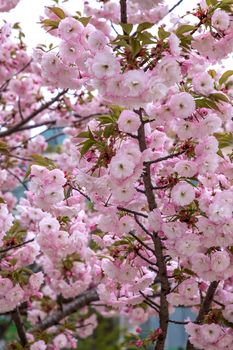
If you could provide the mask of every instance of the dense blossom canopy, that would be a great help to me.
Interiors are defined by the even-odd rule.
[[[41,21],[42,26],[59,41],[57,46],[35,48],[31,58],[27,52],[21,31],[18,41],[13,40],[12,27],[5,22],[0,31],[0,102],[0,314],[12,314],[19,334],[19,343],[12,344],[12,349],[51,350],[76,348],[78,339],[89,337],[97,326],[97,313],[107,317],[124,315],[135,328],[154,315],[159,316],[160,326],[144,340],[133,334],[130,344],[143,349],[152,342],[157,350],[164,350],[169,321],[175,322],[170,315],[177,306],[191,307],[197,316],[196,321],[183,320],[189,339],[186,349],[232,350],[233,338],[233,142],[232,100],[233,71],[225,68],[225,60],[233,51],[233,0],[204,0],[193,10],[165,26],[162,19],[169,14],[169,8],[160,0],[109,1],[84,2],[84,13],[69,13],[69,0],[62,6],[47,7]],[[0,1],[0,11],[10,11],[19,1]],[[51,145],[51,139],[64,135],[64,141],[58,146]],[[54,135],[46,138],[45,130],[56,130]],[[19,187],[25,191],[19,198],[15,195]]]

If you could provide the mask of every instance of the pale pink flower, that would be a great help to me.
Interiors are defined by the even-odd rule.
[[[205,73],[202,73],[195,75],[192,82],[193,82],[194,91],[203,95],[209,95],[209,94],[214,92],[214,81],[212,77],[207,72],[203,72]]]
[[[219,30],[223,31],[227,30],[230,24],[230,18],[228,13],[222,10],[216,10],[212,16],[211,19],[211,23],[213,27]]]
[[[223,317],[228,321],[232,323],[233,323],[233,304],[229,304],[231,305],[226,305],[224,310],[223,311]]]
[[[214,343],[217,341],[221,334],[221,327],[218,325],[213,323],[211,324],[205,324],[200,327],[200,334],[203,338],[203,340],[209,343]]]
[[[108,42],[108,38],[104,35],[102,31],[96,30],[94,31],[92,31],[88,37],[87,42],[90,49],[90,50],[95,51],[103,50],[105,46],[106,46]]]
[[[180,41],[178,37],[173,33],[171,33],[171,35],[169,37],[168,42],[169,40],[169,44],[170,50],[172,55],[177,56],[180,54],[181,50],[180,45]]]
[[[229,254],[225,251],[218,251],[211,254],[211,266],[212,270],[218,273],[220,273],[227,269],[229,267],[230,263],[230,259]]]
[[[195,109],[195,103],[194,98],[190,94],[185,92],[181,92],[181,93],[176,94],[171,97],[169,105],[174,115],[179,118],[186,118],[194,113]]]
[[[177,82],[179,82],[181,78],[181,70],[179,64],[175,58],[171,57],[165,57],[161,59],[161,60],[158,64],[156,69],[158,73],[158,75],[167,86],[171,86]]]
[[[174,186],[171,192],[171,196],[175,203],[182,206],[190,204],[195,198],[195,191],[192,185],[188,184],[189,183],[182,181],[184,182],[180,182]]]
[[[43,340],[40,340],[36,342],[30,346],[30,350],[46,350],[47,348],[47,346]]]
[[[120,131],[128,133],[135,133],[138,129],[141,124],[140,119],[138,114],[132,111],[128,110],[125,110],[121,112],[121,113],[118,120],[118,126]]]
[[[59,24],[58,31],[60,37],[64,40],[68,41],[72,40],[73,41],[77,41],[77,40],[81,34],[84,28],[83,24],[79,21],[75,19],[72,17],[66,17],[66,18],[61,20]]]
[[[180,176],[189,177],[193,177],[197,172],[197,166],[195,162],[193,161],[184,160],[180,160],[175,164],[175,168],[174,169]]]
[[[113,157],[109,166],[110,173],[112,176],[118,180],[124,180],[129,177],[133,175],[135,167],[135,164],[132,157],[124,155],[119,155]]]
[[[93,60],[90,64],[91,64],[91,69],[93,73],[94,76],[99,79],[112,77],[118,73],[119,73],[120,67],[119,63],[115,57],[111,52],[105,51],[101,51],[96,54]]]

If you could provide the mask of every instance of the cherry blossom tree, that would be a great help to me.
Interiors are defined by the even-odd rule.
[[[137,331],[125,342],[128,347],[145,349],[152,344],[155,350],[164,350],[169,322],[185,327],[189,337],[186,349],[232,350],[233,338],[233,161],[232,83],[233,70],[226,70],[226,60],[233,51],[233,0],[204,0],[193,10],[165,24],[164,20],[182,1],[170,9],[161,0],[84,1],[84,12],[69,13],[69,2],[46,7],[40,23],[52,38],[56,37],[58,45],[36,47],[31,57],[27,52],[21,32],[18,42],[12,39],[11,31],[18,30],[5,23],[1,29],[0,92],[1,97],[0,162],[0,315],[10,315],[17,328],[18,340],[9,345],[11,349],[52,350],[77,347],[78,340],[89,337],[98,325],[97,314],[107,317],[124,316]],[[181,322],[173,319],[172,313],[178,305],[190,308],[196,313],[196,320],[185,319]],[[158,317],[160,326],[141,340],[139,326],[154,315]],[[10,11],[18,1],[0,1],[0,11]],[[60,135],[65,135],[64,142],[57,147],[50,147],[49,142]],[[58,134],[45,138],[45,130],[59,130]],[[15,191],[19,186],[24,189],[22,197],[16,198]]]

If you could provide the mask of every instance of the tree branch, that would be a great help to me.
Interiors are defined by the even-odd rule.
[[[19,248],[26,245],[26,244],[30,243],[34,241],[34,237],[33,239],[31,239],[22,243],[12,246],[10,246],[6,248],[0,250],[0,254],[2,254],[14,249]]]
[[[22,181],[18,175],[14,174],[11,170],[6,168],[6,171],[15,178],[16,178],[19,183],[23,186],[25,190],[28,190],[28,188],[26,184]],[[0,252],[1,254],[1,250]]]
[[[174,158],[175,157],[177,157],[185,153],[185,151],[180,151],[182,152],[179,152],[167,155],[167,156],[162,157],[155,160],[145,162],[145,164],[149,164],[149,165],[161,162],[162,161],[163,161]]]
[[[145,248],[150,251],[154,254],[155,253],[153,249],[151,248],[143,241],[138,237],[136,236],[134,232],[130,231],[129,230],[129,234],[134,238]]]
[[[214,281],[210,283],[210,284],[203,302],[200,309],[197,317],[195,323],[199,323],[200,325],[204,319],[205,315],[207,315],[210,310],[211,304],[213,300],[215,293],[219,283],[219,281]],[[196,350],[196,349],[188,340],[186,350]]]
[[[120,0],[120,4],[121,16],[121,23],[127,23],[127,0]]]
[[[158,277],[161,283],[160,302],[159,319],[162,332],[157,341],[155,348],[155,350],[164,350],[167,332],[168,326],[169,315],[168,308],[168,302],[166,297],[170,290],[169,281],[167,275],[167,268],[165,258],[163,255],[163,249],[162,242],[158,235],[154,232],[152,237],[154,244],[155,255],[157,260],[158,272]],[[153,211],[157,206],[154,196],[150,169],[150,165],[147,161],[145,164],[145,169],[143,175],[143,180],[145,188],[145,193],[150,211]],[[141,110],[137,111],[139,115],[141,120],[141,125],[138,131],[138,139],[139,143],[140,151],[143,152],[147,149],[144,123],[143,123]]]
[[[19,310],[17,307],[14,312],[12,314],[12,318],[16,326],[17,331],[22,347],[25,347],[27,344],[27,340],[25,331],[23,322],[22,321]]]
[[[41,107],[32,113],[27,117],[26,117],[17,124],[10,129],[7,130],[0,133],[0,138],[8,136],[19,130],[26,124],[36,116],[45,110],[55,102],[59,100],[59,98],[65,94],[68,90],[66,89],[57,94],[54,98],[49,101],[41,106]]]
[[[1,92],[6,88],[13,77],[16,76],[22,72],[31,64],[32,60],[32,58],[30,61],[26,63],[23,67],[9,78],[0,86],[0,92]]]
[[[139,212],[129,209],[119,206],[116,208],[121,211],[125,211],[124,212],[132,214],[146,218],[148,218],[148,215],[147,215],[143,213]]]
[[[170,13],[183,2],[183,0],[179,0],[169,11],[168,13]]]
[[[62,306],[62,310],[59,310],[55,312],[51,315],[46,318],[39,324],[29,332],[38,332],[43,331],[57,324],[66,317],[80,309],[85,306],[89,305],[91,302],[100,300],[99,299],[99,297],[95,289],[91,289],[78,296],[75,300],[69,303]]]

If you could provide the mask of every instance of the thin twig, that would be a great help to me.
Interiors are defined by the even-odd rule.
[[[28,117],[26,117],[20,122],[11,128],[0,133],[0,137],[5,137],[10,135],[16,132],[21,129],[22,131],[22,127],[39,114],[45,110],[54,103],[60,99],[68,90],[66,89],[57,94],[56,96],[46,103],[44,104],[39,108],[35,111],[31,113]]]
[[[26,244],[30,243],[34,241],[34,237],[33,239],[31,239],[22,243],[12,246],[10,246],[6,248],[0,250],[0,254],[2,254],[14,249],[16,249],[26,245]]]
[[[76,190],[78,192],[84,197],[91,202],[91,198],[82,191],[79,189],[75,187],[69,183],[68,185],[72,188],[70,189]]]
[[[170,320],[169,318],[168,322],[171,323],[177,324],[180,325],[185,325],[189,323],[187,320],[187,322],[183,321]]]
[[[99,299],[99,297],[95,289],[91,289],[78,296],[75,300],[67,304],[62,304],[62,309],[57,311],[50,315],[42,321],[31,330],[32,334],[34,332],[40,332],[45,330],[57,324],[66,317],[86,306],[90,305],[92,302],[100,300]]]
[[[24,117],[22,111],[20,98],[19,96],[18,102],[18,106],[19,112],[21,119],[22,120],[24,120]]]
[[[23,186],[25,190],[28,190],[28,188],[26,184],[20,179],[18,175],[14,174],[11,170],[6,168],[6,171],[11,175],[17,179],[19,183]]]
[[[142,212],[138,212],[134,210],[133,210],[118,206],[117,209],[121,211],[125,211],[124,212],[132,214],[146,218],[148,218],[148,215],[146,214],[140,213]]]
[[[157,311],[159,312],[160,308],[160,305],[151,300],[151,298],[147,296],[141,291],[138,292],[148,301],[158,309]]]
[[[150,251],[154,254],[154,250],[151,248],[144,242],[138,237],[133,233],[135,232],[129,231],[129,234],[133,237],[145,248]]]
[[[180,0],[167,12],[170,13],[184,1],[182,0]]]
[[[4,88],[6,88],[9,83],[14,76],[16,76],[22,72],[31,64],[32,60],[32,58],[30,61],[23,66],[20,70],[15,73],[3,83],[0,87],[0,92],[4,90]]]
[[[153,238],[153,236],[145,227],[142,223],[138,220],[137,215],[134,215],[134,218],[136,222],[141,228],[144,232],[152,238]]]
[[[177,157],[185,153],[185,151],[182,151],[175,153],[167,155],[167,156],[162,157],[155,160],[143,162],[146,164],[150,164],[149,165],[161,162],[162,161],[163,161],[174,158],[175,157]]]

